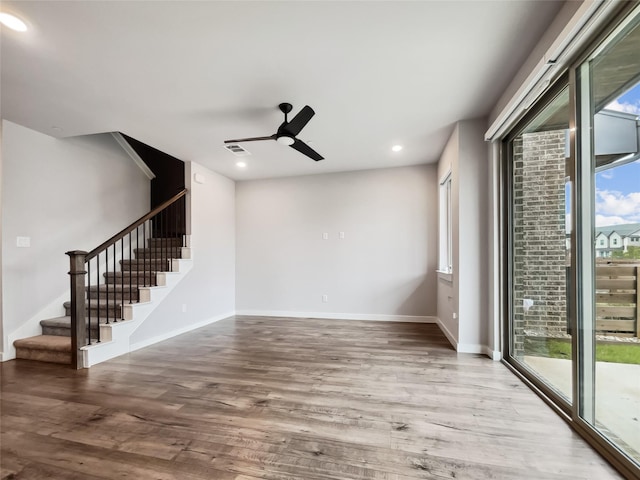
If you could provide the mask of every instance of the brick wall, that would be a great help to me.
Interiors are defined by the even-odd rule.
[[[565,131],[561,130],[524,134],[514,141],[513,213],[514,243],[513,301],[514,305],[514,353],[518,356],[524,354],[524,336],[529,335],[566,334],[566,258],[565,225]],[[527,310],[522,306],[525,299],[533,301],[533,305]]]

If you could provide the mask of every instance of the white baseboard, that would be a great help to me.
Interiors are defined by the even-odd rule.
[[[16,357],[16,352],[15,347],[11,349],[11,351],[0,353],[0,363],[15,359]]]
[[[483,350],[483,346],[479,344],[468,344],[458,343],[457,345],[457,349],[458,353],[482,354],[484,353]]]
[[[456,351],[458,350],[458,343],[454,336],[448,329],[444,323],[438,318],[436,318],[436,322],[439,327],[449,342]]]
[[[496,350],[492,350],[491,348],[487,346],[483,346],[483,350],[482,352],[494,361],[499,361],[502,359],[502,355],[500,351]]]
[[[500,351],[493,350],[489,347],[485,345],[477,344],[460,344],[459,342],[457,350],[460,354],[461,353],[482,354],[487,356],[494,361],[499,361],[502,357]]]
[[[239,310],[234,313],[237,315],[271,317],[294,318],[326,319],[347,320],[381,321],[394,322],[419,323],[437,323],[437,317],[427,316],[392,315],[382,314],[363,314],[341,313],[317,312],[302,312],[280,311],[246,310]]]
[[[142,341],[131,344],[129,348],[129,352],[132,352],[174,337],[211,324],[230,317],[234,316],[234,312],[231,312],[213,317],[197,323],[164,333]]]
[[[493,350],[489,347],[485,345],[475,344],[467,344],[459,343],[443,322],[438,318],[436,322],[449,342],[458,353],[484,354],[496,362],[502,359],[500,351]]]

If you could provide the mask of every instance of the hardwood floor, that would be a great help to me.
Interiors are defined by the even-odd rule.
[[[499,363],[478,355],[456,355],[436,325],[374,322],[235,317],[79,372],[57,365],[21,360],[2,363],[1,479],[221,479],[382,479],[397,480],[420,479],[612,479],[621,477],[532,392]]]

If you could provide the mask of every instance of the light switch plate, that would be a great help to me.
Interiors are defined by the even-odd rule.
[[[29,248],[30,246],[30,237],[28,237],[18,236],[16,241],[17,247],[24,248]]]

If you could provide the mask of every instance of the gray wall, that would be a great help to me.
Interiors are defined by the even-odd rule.
[[[238,183],[236,199],[237,253],[236,307],[239,313],[338,314],[432,316],[436,314],[436,294],[437,182],[435,165],[418,166],[243,182]],[[328,295],[328,302],[322,302],[322,295]],[[344,232],[345,239],[339,238],[339,232]],[[322,233],[327,233],[329,238],[324,241]]]
[[[488,342],[488,328],[487,309],[489,292],[488,285],[488,260],[489,256],[488,229],[490,211],[488,206],[487,191],[489,187],[489,166],[487,145],[484,140],[484,133],[487,127],[486,119],[480,119],[460,122],[460,155],[459,176],[460,182],[459,197],[459,256],[460,274],[459,307],[460,321],[459,330],[461,343],[465,345],[475,345],[486,346]]]
[[[443,151],[438,163],[437,179],[438,189],[440,182],[451,171],[452,190],[451,195],[452,229],[452,259],[453,275],[438,275],[437,286],[437,315],[442,325],[457,342],[459,337],[458,326],[457,314],[458,310],[458,297],[459,283],[457,279],[459,275],[459,257],[458,253],[459,223],[459,180],[458,169],[459,147],[459,125],[456,125]],[[439,213],[439,205],[436,209],[436,216]]]
[[[489,212],[487,192],[490,186],[488,152],[483,136],[486,126],[486,119],[460,121],[453,132],[438,163],[438,180],[450,170],[452,174],[452,258],[453,272],[451,281],[439,276],[437,286],[438,318],[459,351],[489,353],[488,301],[489,294],[488,269],[489,250],[488,235]]]
[[[562,6],[545,32],[540,38],[525,61],[514,76],[502,95],[493,107],[488,117],[488,126],[497,120],[502,111],[506,108],[512,99],[524,86],[524,84],[535,69],[539,67],[541,62],[545,60],[545,55],[572,18],[583,4],[585,0],[574,0],[570,1],[560,2]]]
[[[37,320],[64,313],[60,300],[68,300],[68,275],[69,263],[65,251],[77,249],[90,250],[149,210],[149,180],[122,150],[111,136],[106,134],[64,139],[56,139],[3,120],[2,156],[3,164],[2,188],[3,316],[3,351],[6,351],[8,337],[30,321],[37,327],[34,335],[39,333]],[[31,238],[31,248],[16,248],[16,236],[26,236]]]
[[[189,191],[188,202],[190,206],[190,225],[193,266],[191,270],[169,295],[133,334],[130,340],[131,344],[144,343],[155,337],[165,336],[167,333],[233,315],[235,307],[235,182],[193,162],[187,162],[185,172],[186,186]],[[203,175],[204,183],[197,183],[193,180],[196,173]]]
[[[2,238],[3,227],[2,216],[2,189],[3,155],[2,141],[3,125],[4,122],[0,119],[0,238]],[[0,338],[4,339],[3,320],[3,299],[2,295],[3,275],[1,274],[2,270],[2,242],[0,242]],[[0,344],[0,352],[4,352],[4,340]]]

